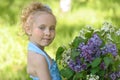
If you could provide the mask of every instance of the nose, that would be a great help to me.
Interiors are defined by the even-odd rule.
[[[50,30],[48,29],[46,29],[44,33],[45,33],[46,36],[50,36]]]

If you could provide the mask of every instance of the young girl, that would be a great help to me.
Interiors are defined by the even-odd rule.
[[[54,15],[49,7],[42,4],[38,2],[37,3],[33,3],[31,4],[23,10],[22,15],[22,22],[23,28],[25,32],[28,36],[29,37],[28,52],[28,57],[27,61],[28,61],[27,67],[27,71],[30,76],[33,80],[61,80],[61,79],[58,68],[56,62],[52,59],[51,58],[44,50],[44,48],[50,44],[53,40],[55,36],[56,20],[55,16]]]

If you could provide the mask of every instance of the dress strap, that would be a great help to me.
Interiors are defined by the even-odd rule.
[[[50,61],[46,53],[39,48],[34,44],[31,42],[29,42],[28,46],[28,50],[33,51],[44,56],[46,59],[50,70],[50,64],[51,66]]]

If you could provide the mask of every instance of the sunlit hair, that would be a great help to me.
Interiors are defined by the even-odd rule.
[[[43,3],[38,2],[34,2],[32,3],[26,7],[22,10],[21,19],[22,27],[24,31],[26,26],[27,28],[28,26],[27,21],[29,17],[30,16],[36,14],[38,11],[40,14],[40,11],[42,15],[43,13],[41,12],[45,12],[50,14],[54,16],[54,13],[53,15],[52,11],[49,6],[45,5],[41,4]],[[31,23],[32,22],[32,18],[31,21],[28,22]]]

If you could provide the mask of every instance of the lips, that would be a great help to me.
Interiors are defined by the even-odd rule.
[[[47,38],[43,38],[44,41],[50,41],[52,39]]]

